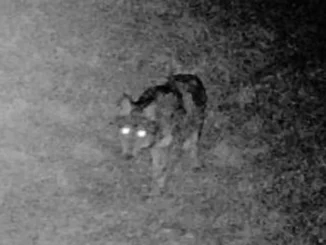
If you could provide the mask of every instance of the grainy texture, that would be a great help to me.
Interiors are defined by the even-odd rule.
[[[144,0],[140,1],[120,0],[0,0],[0,245],[59,244],[65,245],[188,244],[259,244],[264,245],[273,244],[325,244],[325,110],[325,20],[324,1],[311,1],[305,5],[290,1],[246,1]],[[188,172],[189,159],[185,157],[179,161],[168,182],[166,195],[147,199],[151,177],[149,156],[145,154],[135,161],[126,161],[120,158],[119,144],[111,123],[118,110],[115,103],[124,91],[136,98],[148,87],[169,73],[168,65],[172,59],[174,73],[197,74],[204,82],[208,97],[207,115],[201,139],[202,159],[208,166],[208,171],[197,173]]]
[[[172,150],[176,148],[184,149],[189,151],[191,157],[189,165],[195,168],[200,167],[198,155],[198,145],[204,123],[207,104],[207,96],[206,91],[202,82],[196,75],[184,74],[169,75],[165,84],[149,87],[143,92],[138,99],[133,100],[132,96],[124,93],[118,103],[120,109],[115,120],[121,145],[122,153],[121,155],[130,158],[137,158],[142,150],[151,151],[154,182],[158,182],[160,188],[165,187],[167,174],[162,172],[171,172],[170,168],[174,167],[177,162],[172,162]],[[160,176],[158,181],[155,176]]]

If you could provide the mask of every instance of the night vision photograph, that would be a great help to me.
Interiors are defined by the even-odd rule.
[[[250,0],[4,0],[0,0],[0,245],[325,245],[326,239],[326,1],[318,0]]]

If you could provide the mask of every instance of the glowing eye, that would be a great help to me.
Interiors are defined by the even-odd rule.
[[[121,128],[121,133],[125,135],[129,134],[131,130],[130,129],[129,127],[125,127]]]
[[[144,130],[138,130],[137,132],[137,136],[142,138],[146,136],[147,134],[148,133]]]

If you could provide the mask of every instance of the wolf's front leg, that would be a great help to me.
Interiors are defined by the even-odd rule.
[[[187,151],[188,152],[192,162],[192,168],[195,169],[200,167],[200,163],[198,155],[198,131],[194,132],[193,132],[188,139],[184,142],[183,146],[183,150]]]
[[[151,148],[152,166],[153,187],[153,192],[156,194],[160,193],[165,190],[166,182],[166,171],[168,160],[166,149],[162,148],[153,148],[152,150]]]

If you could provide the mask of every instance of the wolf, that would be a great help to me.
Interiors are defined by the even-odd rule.
[[[117,102],[119,110],[118,114],[115,119],[115,123],[119,131],[119,137],[122,153],[125,159],[131,159],[137,157],[142,150],[149,150],[151,156],[153,179],[156,183],[159,189],[164,189],[168,173],[173,167],[171,161],[171,154],[172,150],[178,147],[189,152],[194,168],[199,168],[200,164],[198,158],[198,142],[201,137],[206,114],[207,100],[206,90],[201,80],[197,75],[189,74],[171,74],[167,78],[164,84],[148,87],[136,101],[128,93],[123,93],[121,97]]]

